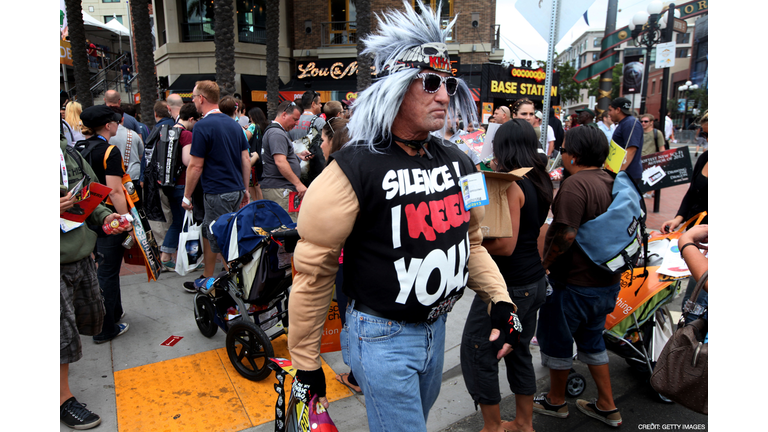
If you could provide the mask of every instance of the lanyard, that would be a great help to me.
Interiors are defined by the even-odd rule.
[[[59,147],[60,153],[60,166],[62,178],[62,182],[64,186],[68,189],[69,189],[68,184],[68,177],[65,159],[64,155],[60,148]]]
[[[211,110],[203,116],[203,118],[207,117],[209,114],[216,113],[220,113],[222,112],[218,109],[216,108]]]

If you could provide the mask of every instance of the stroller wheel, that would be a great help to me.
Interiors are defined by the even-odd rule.
[[[229,358],[236,370],[247,379],[254,381],[261,381],[270,375],[271,371],[268,366],[268,357],[274,357],[273,347],[268,337],[263,330],[252,322],[241,318],[236,321],[227,332],[226,347]]]
[[[577,397],[581,395],[584,391],[586,387],[586,381],[584,376],[578,373],[571,373],[568,377],[566,388],[566,393],[571,397]]]
[[[217,331],[217,326],[214,321],[215,311],[214,305],[209,297],[201,295],[195,300],[200,313],[199,317],[195,312],[195,317],[196,323],[199,329],[204,336],[209,338],[215,335]]]

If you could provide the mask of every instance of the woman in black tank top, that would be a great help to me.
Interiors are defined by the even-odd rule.
[[[533,167],[522,180],[512,183],[507,191],[513,236],[508,238],[484,239],[483,244],[497,264],[506,281],[510,296],[518,308],[517,313],[523,327],[518,346],[504,358],[507,368],[507,378],[516,399],[516,419],[502,425],[499,406],[500,396],[496,353],[500,347],[494,346],[499,342],[489,342],[487,335],[492,328],[486,305],[479,297],[475,297],[466,321],[460,350],[462,370],[468,390],[476,404],[480,405],[486,431],[502,427],[506,430],[532,430],[533,395],[536,391],[536,382],[529,345],[535,331],[538,309],[545,303],[547,283],[538,248],[538,238],[553,199],[553,188],[542,159],[538,155],[536,135],[532,126],[523,119],[514,119],[503,124],[496,133],[494,141],[494,159],[492,166],[496,172],[506,172],[525,167]]]

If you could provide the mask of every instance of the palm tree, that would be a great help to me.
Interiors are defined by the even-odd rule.
[[[93,105],[93,99],[90,89],[90,74],[86,46],[86,40],[83,16],[82,13],[81,0],[65,0],[65,5],[69,31],[68,33],[72,49],[72,57],[74,73],[76,94],[78,102],[85,108]]]
[[[154,126],[154,105],[157,100],[157,80],[154,59],[153,49],[148,0],[131,0],[130,4],[133,27],[133,39],[135,46],[135,67],[138,73],[138,87],[141,99],[141,121],[150,128]]]
[[[371,11],[370,0],[353,0],[356,6],[357,15],[356,19],[357,61],[358,66],[357,81],[357,88],[358,92],[364,90],[371,85],[372,80],[370,70],[372,62],[369,56],[364,56],[360,53],[364,50],[363,38],[369,34],[371,29],[370,22]]]
[[[220,89],[220,97],[235,94],[235,58],[234,47],[235,37],[234,4],[233,0],[214,0],[214,34],[216,79]]]
[[[275,118],[277,114],[277,107],[279,104],[279,12],[280,14],[279,0],[266,0],[266,16],[271,18],[266,20],[266,54],[267,76],[267,106],[268,110],[267,117],[271,120]]]

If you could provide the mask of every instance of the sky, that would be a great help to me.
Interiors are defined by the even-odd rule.
[[[500,26],[501,42],[500,46],[505,51],[503,60],[514,61],[517,65],[521,59],[546,60],[547,56],[548,42],[537,33],[515,7],[516,1],[539,1],[537,0],[497,0],[496,19]],[[596,0],[588,10],[589,27],[582,17],[562,38],[555,48],[557,53],[561,53],[587,30],[597,30],[604,31],[605,27],[608,4],[608,0]],[[626,26],[634,14],[639,11],[647,11],[647,7],[651,0],[619,0],[616,24],[616,29]],[[676,3],[681,4],[689,0],[684,0]]]

